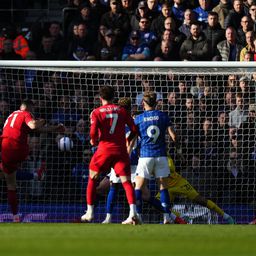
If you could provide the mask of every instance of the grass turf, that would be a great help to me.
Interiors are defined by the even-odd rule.
[[[198,256],[226,256],[230,255],[234,256],[239,255],[243,256],[252,255],[256,255],[255,232],[255,226],[245,225],[152,225],[133,226],[114,224],[108,225],[92,224],[10,224],[5,223],[0,225],[0,255],[33,255],[38,256],[42,255],[46,256],[55,255],[87,255],[96,256],[100,255],[123,256],[131,255],[150,256],[170,255],[177,256],[181,255]]]

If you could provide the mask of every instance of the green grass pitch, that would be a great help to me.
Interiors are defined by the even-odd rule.
[[[117,224],[104,225],[100,224],[28,224],[10,224],[6,223],[0,225],[0,255],[13,255],[17,256],[28,255],[40,256],[61,255],[70,255],[74,256],[81,255],[85,255],[96,256],[100,255],[111,256],[128,256],[126,255],[155,256],[165,255],[176,256],[182,255],[191,256],[229,256],[234,256],[238,255],[245,256],[251,256],[256,255],[256,227],[252,225],[161,225],[147,224],[139,226],[132,226]]]

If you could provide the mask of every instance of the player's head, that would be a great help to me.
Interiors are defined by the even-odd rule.
[[[157,95],[156,93],[152,91],[147,91],[149,92],[145,92],[143,95],[143,102],[144,106],[149,106],[147,107],[154,108],[157,104]]]
[[[127,111],[131,112],[131,99],[127,97],[122,97],[124,98],[120,98],[118,101],[118,105],[126,109]]]
[[[26,99],[22,100],[20,108],[22,110],[32,111],[34,106],[34,102],[30,99]]]
[[[110,86],[105,86],[101,87],[99,92],[100,96],[100,97],[102,100],[111,101],[114,99],[114,88]]]

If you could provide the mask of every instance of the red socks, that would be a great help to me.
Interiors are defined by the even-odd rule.
[[[129,205],[131,204],[135,204],[136,202],[134,189],[131,182],[129,181],[127,181],[123,183],[122,184],[125,191],[126,195]]]
[[[86,197],[88,206],[89,205],[94,205],[94,203],[96,196],[96,180],[92,179],[89,177],[87,186],[87,190]]]

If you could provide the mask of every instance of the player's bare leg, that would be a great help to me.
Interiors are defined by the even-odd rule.
[[[91,170],[89,172],[89,178],[87,188],[86,199],[87,197],[87,209],[85,214],[81,216],[81,221],[84,222],[91,222],[94,218],[94,202],[96,194],[96,185],[97,179],[99,176],[100,175],[96,172]]]

